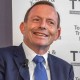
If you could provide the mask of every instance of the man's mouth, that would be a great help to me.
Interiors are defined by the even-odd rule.
[[[48,35],[44,33],[38,32],[36,32],[32,33],[38,36],[48,37]]]

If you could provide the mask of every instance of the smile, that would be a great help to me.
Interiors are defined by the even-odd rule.
[[[38,36],[48,37],[48,35],[44,33],[36,32],[32,33]]]

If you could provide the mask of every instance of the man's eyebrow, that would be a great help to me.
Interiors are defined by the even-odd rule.
[[[47,20],[49,20],[55,22],[55,20],[51,18],[47,18]]]
[[[36,15],[31,18],[33,18],[38,17],[36,18],[40,18],[42,17]]]

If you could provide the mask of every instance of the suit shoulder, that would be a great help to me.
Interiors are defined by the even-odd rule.
[[[0,56],[4,56],[3,55],[7,56],[9,54],[13,53],[17,47],[18,46],[10,46],[8,47],[0,48]]]
[[[16,48],[18,47],[16,46],[10,46],[8,47],[0,48],[0,53],[2,51],[3,52],[7,51],[11,51],[15,49]]]
[[[71,66],[71,64],[64,60],[56,56],[50,54],[49,56],[51,57],[52,61],[56,62],[57,63],[60,65],[67,66]]]
[[[57,73],[61,73],[58,75],[61,75],[62,77],[62,75],[66,77],[63,79],[72,80],[73,80],[74,74],[73,66],[64,60],[55,56],[54,56],[50,54],[49,57],[49,65],[52,69],[54,72],[54,69]]]

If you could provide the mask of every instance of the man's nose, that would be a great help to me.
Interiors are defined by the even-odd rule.
[[[47,27],[46,21],[44,20],[42,20],[40,24],[41,29],[46,29]]]

